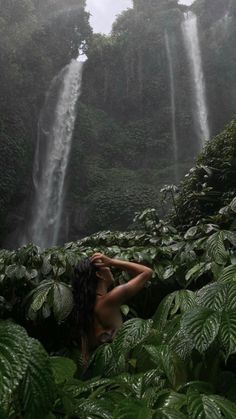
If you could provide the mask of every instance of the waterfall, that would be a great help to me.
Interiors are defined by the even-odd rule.
[[[175,179],[176,183],[179,179],[178,166],[178,146],[176,130],[176,115],[175,94],[175,87],[174,76],[173,63],[170,45],[169,35],[168,34],[166,30],[165,33],[165,44],[168,62],[169,73],[170,85],[170,92],[171,114],[171,119],[172,135],[172,139],[173,155],[175,167]]]
[[[33,214],[31,224],[27,234],[28,241],[32,241],[36,244],[43,248],[51,246],[57,245],[60,230],[63,205],[66,173],[68,164],[75,121],[76,115],[76,106],[81,90],[82,73],[83,63],[73,59],[70,64],[63,69],[60,73],[52,82],[41,113],[38,126],[38,139],[37,143],[33,176],[35,189],[35,199],[33,205]]]
[[[198,32],[197,19],[196,15],[192,12],[184,13],[184,20],[182,24],[182,28],[186,50],[188,55],[193,83],[195,96],[196,110],[199,126],[199,138],[201,142],[201,146],[204,146],[205,141],[209,140],[210,136],[208,121],[208,111],[207,107],[206,98],[205,84],[202,63],[201,52],[200,48]]]

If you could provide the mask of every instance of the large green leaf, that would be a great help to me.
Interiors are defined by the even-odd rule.
[[[89,419],[87,418],[96,419],[112,419],[111,413],[111,409],[112,407],[106,401],[100,400],[102,401],[93,400],[85,399],[87,400],[82,400],[77,403],[77,407],[75,408],[73,413],[77,417],[81,419]]]
[[[188,419],[188,417],[183,413],[174,409],[168,408],[160,408],[162,409],[157,409],[152,419]]]
[[[192,419],[222,419],[221,411],[217,404],[211,397],[207,395],[201,394],[196,390],[190,390],[187,395],[187,400],[189,416]]]
[[[219,280],[221,282],[223,282],[236,281],[236,264],[234,264],[229,266],[225,268],[224,268],[220,275]]]
[[[119,403],[119,404],[114,411],[114,419],[135,419],[133,418],[140,419],[152,419],[153,413],[151,409],[147,407],[146,403],[143,401],[131,399],[128,400],[124,399],[123,401]]]
[[[162,381],[158,369],[154,369],[144,373],[136,374],[132,374],[126,373],[118,376],[112,381],[117,384],[121,387],[122,394],[124,394],[123,389],[127,389],[128,392],[138,399],[143,399],[147,402],[147,389],[155,387],[155,390],[162,388]]]
[[[157,311],[156,312],[153,317],[153,327],[158,328],[159,330],[164,328],[167,322],[169,315],[175,299],[175,293],[171,293],[166,297],[164,298],[158,307]]]
[[[91,365],[93,376],[102,376],[109,377],[124,372],[126,369],[126,362],[125,358],[123,354],[118,352],[114,353],[113,344],[107,344],[101,346],[96,350],[91,359]]]
[[[153,324],[152,320],[145,320],[138,318],[133,318],[135,319],[128,320],[119,330],[113,342],[112,346],[113,346],[114,353],[117,357],[122,354],[125,356],[130,350],[145,340],[150,333]]]
[[[235,248],[236,246],[236,232],[234,231],[227,231],[225,230],[223,231],[224,235],[225,239],[227,239]]]
[[[192,351],[194,348],[194,344],[191,338],[184,333],[182,329],[181,330],[177,330],[177,331],[167,342],[172,350],[178,355],[181,359],[186,360],[191,356]]]
[[[210,284],[204,287],[198,292],[197,297],[197,303],[202,306],[211,308],[219,311],[236,309],[236,283],[235,281],[227,283],[216,283]]]
[[[207,350],[216,337],[218,333],[220,324],[220,313],[208,308],[195,308],[184,314],[181,323],[181,328],[184,334],[190,338],[193,342],[195,347],[199,352],[203,352]]]
[[[47,297],[49,293],[53,286],[54,282],[52,281],[43,281],[38,288],[35,289],[33,296],[33,300],[30,307],[30,310],[36,311],[40,310],[43,305],[47,299]]]
[[[224,418],[231,419],[235,419],[236,417],[236,404],[228,400],[227,399],[217,395],[212,395],[208,397],[218,406],[218,407],[222,413]]]
[[[195,293],[189,290],[179,290],[181,291],[176,291],[170,294],[162,300],[156,312],[153,317],[153,326],[159,330],[165,329],[167,324],[168,319],[175,315],[179,311],[182,313],[186,311],[190,308],[194,306],[196,298]]]
[[[0,321],[0,368],[2,381],[0,379],[0,394],[2,406],[7,409],[11,406],[15,410],[17,418],[19,408],[23,413],[25,419],[33,418],[38,419],[44,419],[49,410],[52,406],[54,391],[54,387],[53,376],[50,368],[48,356],[40,343],[28,337],[24,329],[17,325],[8,321]],[[12,400],[12,393],[17,396],[17,401],[16,406]]]
[[[219,264],[224,264],[227,260],[228,256],[229,256],[224,244],[225,236],[223,231],[217,231],[217,232],[213,234],[208,238],[207,243],[207,250],[209,257]]]
[[[151,345],[145,345],[144,347],[151,357],[152,361],[157,365],[157,371],[164,374],[173,388],[176,388],[184,383],[187,377],[186,370],[184,364],[180,358],[170,349],[168,345],[161,345],[156,347]]]
[[[106,388],[113,384],[113,380],[109,379],[95,378],[92,379],[87,381],[81,381],[76,379],[72,379],[68,381],[65,381],[63,385],[63,393],[69,395],[74,399],[78,398],[80,399],[84,397],[88,397],[88,395],[93,394],[91,395],[96,394],[102,395],[107,393]]]
[[[235,310],[233,311],[223,311],[222,316],[221,324],[220,328],[219,337],[222,343],[226,353],[227,358],[230,354],[236,353],[236,312]]]
[[[30,350],[28,346],[28,337],[24,329],[14,323],[7,321],[0,321],[0,369],[1,373],[0,388],[0,398],[3,406],[7,405],[13,392],[15,391],[26,372],[28,365],[28,361],[30,354]]]
[[[230,203],[229,206],[232,211],[236,213],[236,197],[234,198],[233,199]]]
[[[182,407],[186,405],[187,401],[186,399],[186,395],[172,391],[166,396],[166,397],[163,402],[163,407],[172,409],[177,410],[179,411]]]
[[[57,321],[61,322],[67,318],[72,311],[74,302],[71,288],[66,284],[57,281],[51,280],[46,280],[41,282],[38,286],[28,297],[32,296],[33,300],[31,304],[27,315],[31,318],[35,317],[34,313],[42,309],[43,317],[46,317],[43,310],[46,306],[50,311],[50,307],[52,307],[54,315]]]
[[[53,292],[53,312],[55,317],[59,322],[64,320],[68,317],[71,312],[72,311],[74,302],[71,288],[66,284],[60,283],[61,282],[56,282],[54,283]]]
[[[25,419],[45,419],[46,416],[53,404],[54,398],[54,383],[53,376],[48,355],[39,342],[35,340],[31,339],[28,341],[30,352],[30,357],[25,377],[21,383],[19,391],[21,401]]]
[[[182,314],[183,313],[185,312],[196,305],[196,295],[193,291],[187,290],[181,290],[175,292],[175,305],[171,311],[171,313],[172,315],[177,313],[179,310]]]
[[[200,262],[194,266],[186,273],[185,278],[188,283],[192,281],[192,280],[196,280],[206,272],[210,270],[211,268],[211,263]]]
[[[5,270],[6,275],[10,278],[14,278],[18,279],[27,278],[27,272],[26,267],[21,265],[14,264],[12,265],[7,266],[6,271]]]
[[[70,359],[65,357],[51,357],[50,360],[51,365],[56,383],[62,383],[66,381],[67,381],[73,377],[75,373],[77,368],[75,363]]]

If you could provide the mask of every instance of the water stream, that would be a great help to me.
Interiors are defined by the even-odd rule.
[[[174,72],[172,56],[169,36],[166,30],[165,32],[165,44],[168,62],[169,73],[170,87],[170,92],[171,114],[171,118],[172,136],[172,140],[173,156],[175,168],[175,180],[177,183],[179,179],[178,164],[178,144],[176,130],[176,114],[175,93],[175,87]]]
[[[38,139],[35,159],[33,176],[35,189],[35,197],[33,205],[33,215],[27,235],[29,239],[26,241],[31,241],[43,248],[53,246],[58,244],[63,206],[66,175],[70,153],[76,115],[76,105],[81,91],[81,87],[83,63],[73,59],[70,64],[64,68],[56,78],[52,82],[42,111],[40,117],[38,127]]]
[[[199,40],[197,16],[192,12],[184,13],[184,20],[182,24],[182,28],[184,39],[184,41],[187,53],[191,71],[192,81],[194,88],[195,99],[196,109],[197,118],[199,126],[199,148],[201,148],[210,137],[210,132],[208,122],[208,111],[206,99],[206,93],[204,76],[202,62],[201,52]]]

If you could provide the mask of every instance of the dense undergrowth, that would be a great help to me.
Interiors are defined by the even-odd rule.
[[[106,232],[97,234],[76,243],[68,243],[64,248],[48,250],[42,253],[33,244],[15,251],[1,250],[0,255],[0,313],[0,381],[1,409],[0,417],[5,418],[127,418],[236,418],[235,390],[236,382],[236,226],[235,222],[236,198],[216,215],[200,221],[184,233],[180,233],[172,225],[159,220],[155,210],[147,210],[135,217],[136,230],[125,233]],[[97,349],[90,361],[88,380],[82,382],[81,358],[73,322],[73,301],[70,280],[73,268],[80,258],[97,250],[106,252],[109,256],[138,261],[153,267],[154,273],[153,278],[138,298],[122,308],[126,321],[112,344],[106,344]],[[119,272],[114,272],[117,282],[127,281],[126,277]],[[149,309],[151,319],[147,319],[147,310],[145,304]]]
[[[149,209],[137,214],[129,232],[101,232],[76,242],[67,243],[63,248],[55,248],[42,251],[32,244],[14,251],[0,250],[0,418],[48,419],[59,418],[80,418],[131,419],[136,417],[144,419],[209,418],[236,418],[236,220],[236,193],[234,172],[235,164],[235,120],[224,132],[208,145],[179,189],[174,186],[167,186],[161,190],[163,211],[173,202],[174,214],[169,220],[160,220],[155,209]],[[73,297],[71,289],[71,279],[75,266],[82,257],[91,255],[98,250],[112,257],[136,261],[151,267],[154,272],[153,277],[139,295],[122,308],[125,322],[112,344],[103,345],[92,355],[87,372],[83,373],[78,334],[73,315]],[[117,284],[129,280],[125,273],[113,270]]]

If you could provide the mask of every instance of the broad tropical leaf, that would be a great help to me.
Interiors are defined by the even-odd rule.
[[[178,330],[176,334],[169,339],[168,343],[171,349],[183,360],[187,360],[190,356],[194,348],[194,344],[191,338],[184,333],[183,330]]]
[[[186,336],[193,340],[194,346],[199,352],[203,352],[207,350],[216,337],[218,333],[220,325],[220,313],[217,312],[211,309],[203,308],[195,308],[184,314],[181,323],[181,328]]]
[[[171,312],[172,315],[177,313],[179,311],[182,313],[186,312],[188,310],[196,305],[196,295],[193,291],[187,290],[181,290],[175,292],[175,305]]]
[[[225,418],[230,419],[235,419],[236,415],[236,404],[234,403],[233,403],[225,398],[217,395],[212,395],[208,397],[212,400],[210,401],[214,402],[217,405],[220,410]]]
[[[132,395],[138,399],[142,399],[143,398],[146,402],[146,395],[147,390],[151,387],[151,388],[155,387],[156,390],[162,387],[162,381],[158,369],[154,369],[146,372],[147,373],[133,374],[129,374],[127,373],[120,375],[113,380],[113,382],[121,386],[121,389],[126,388]],[[123,389],[122,392],[124,394]]]
[[[97,419],[110,419],[112,418],[111,413],[112,406],[104,400],[99,401],[95,400],[85,399],[85,400],[78,401],[77,406],[74,410],[73,414],[80,418],[81,419],[86,419],[90,418]]]
[[[94,377],[96,376],[109,377],[126,371],[126,362],[125,358],[122,353],[116,352],[115,354],[114,351],[113,344],[107,344],[101,346],[96,350],[91,359],[90,363]]]
[[[86,381],[82,381],[75,379],[64,382],[63,388],[63,392],[70,395],[74,398],[79,398],[87,396],[95,390],[97,395],[98,393],[98,388],[99,390],[99,394],[104,393],[106,392],[106,388],[111,384],[112,385],[113,384],[113,380],[107,379],[96,378]]]
[[[227,357],[232,354],[236,352],[236,312],[235,310],[233,311],[223,311],[222,313],[222,317],[220,329],[219,334],[220,341],[221,341],[225,350],[226,356]]]
[[[0,378],[0,399],[3,407],[8,404],[12,394],[19,385],[26,372],[28,365],[28,361],[30,354],[30,350],[28,346],[28,337],[24,329],[17,325],[9,321],[0,321],[0,370],[1,374]]]
[[[210,284],[204,287],[198,292],[197,299],[197,303],[202,306],[207,307],[220,311],[226,310],[225,311],[236,309],[236,282],[235,281],[227,283],[216,283]]]
[[[232,265],[231,265],[225,268],[224,269],[221,273],[219,279],[220,282],[223,282],[236,281],[236,264]]]
[[[47,297],[53,286],[54,282],[52,281],[43,281],[38,288],[35,289],[33,295],[33,300],[30,307],[30,310],[32,310],[36,312],[41,309],[41,308],[47,299]]]
[[[26,267],[21,265],[14,264],[12,265],[7,266],[6,271],[5,270],[6,275],[10,278],[14,278],[19,279],[26,278],[27,276],[27,272]]]
[[[188,419],[187,415],[179,411],[174,410],[176,409],[166,408],[162,408],[157,410],[152,419]]]
[[[69,380],[69,379],[73,378],[77,368],[75,363],[70,359],[65,357],[51,357],[50,360],[51,365],[56,383],[62,383]]]
[[[54,399],[54,383],[53,376],[48,355],[39,342],[30,338],[29,342],[30,356],[26,374],[22,382],[21,381],[19,392],[25,419],[44,419],[52,406]]]
[[[236,197],[230,202],[229,206],[232,211],[236,213]]]
[[[32,296],[33,300],[28,311],[28,316],[31,318],[35,318],[34,313],[35,313],[42,309],[42,313],[44,314],[44,317],[47,317],[47,313],[43,313],[43,308],[48,307],[49,311],[51,307],[52,309],[56,320],[60,322],[67,318],[71,312],[74,304],[72,290],[68,285],[58,281],[50,280],[46,280],[41,283],[38,286],[35,290],[28,295],[28,298]]]
[[[179,411],[182,407],[186,405],[187,401],[186,399],[186,395],[172,391],[167,395],[163,403],[163,407],[166,408],[177,410]]]
[[[114,418],[117,419],[152,419],[153,415],[153,411],[149,408],[147,406],[145,402],[144,401],[136,400],[135,400],[131,398],[127,400],[125,398],[116,408],[114,412]]]
[[[147,338],[151,331],[152,325],[153,324],[152,320],[145,320],[138,318],[133,319],[129,320],[119,329],[112,345],[113,347],[114,353],[117,356],[122,354],[125,356],[131,349],[135,347]]]
[[[202,263],[199,263],[194,266],[186,273],[185,278],[188,283],[192,281],[190,280],[196,280],[206,272],[210,270],[211,268],[211,263],[206,263],[200,262]]]
[[[229,256],[224,244],[225,236],[223,231],[217,231],[217,232],[213,234],[208,238],[207,243],[207,250],[209,257],[219,264],[224,264],[227,260],[228,256]]]
[[[157,310],[153,317],[153,327],[157,328],[160,330],[162,330],[165,326],[167,322],[168,318],[170,314],[171,309],[175,299],[175,293],[172,293],[165,297],[159,305]]]
[[[160,375],[160,373],[164,373],[170,384],[175,388],[184,383],[186,379],[186,372],[184,364],[180,358],[172,351],[170,349],[168,345],[161,345],[156,347],[149,345],[150,346],[145,345],[144,347],[150,355],[152,360],[157,366],[157,372],[158,370]]]
[[[55,283],[53,289],[53,312],[55,317],[58,321],[62,321],[68,317],[71,312],[72,311],[74,302],[71,288],[66,284],[61,283],[55,281]]]
[[[221,411],[216,402],[208,395],[201,394],[196,390],[190,390],[187,395],[187,401],[189,416],[192,419],[222,419]]]

